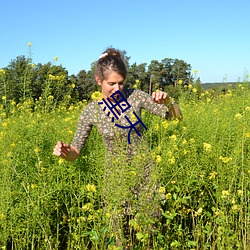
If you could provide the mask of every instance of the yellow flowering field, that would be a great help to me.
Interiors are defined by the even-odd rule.
[[[143,119],[148,129],[145,135],[152,152],[148,156],[143,151],[136,156],[132,165],[127,165],[125,155],[116,156],[111,169],[116,173],[109,178],[110,183],[104,183],[103,177],[105,152],[102,140],[94,127],[79,159],[74,162],[67,162],[52,155],[53,147],[58,140],[70,142],[74,134],[80,114],[87,102],[81,102],[76,105],[61,105],[57,108],[53,103],[53,96],[48,96],[45,108],[40,106],[41,99],[34,104],[28,101],[17,105],[14,101],[10,102],[9,113],[5,112],[4,105],[0,105],[0,145],[1,157],[0,180],[0,249],[118,249],[115,240],[124,229],[121,224],[112,229],[113,222],[122,212],[118,201],[125,197],[129,197],[128,187],[133,186],[136,178],[140,175],[140,170],[149,159],[153,159],[155,167],[151,174],[152,179],[158,182],[157,191],[161,197],[159,215],[157,224],[144,214],[137,214],[129,220],[130,229],[124,240],[129,249],[249,249],[250,241],[250,114],[250,89],[248,84],[239,84],[235,87],[229,87],[227,91],[216,95],[210,91],[201,92],[191,91],[182,95],[178,101],[184,116],[182,121],[175,120],[167,121],[143,111]],[[113,205],[112,209],[104,207],[102,196],[104,184],[109,193],[109,198]],[[91,97],[98,101],[99,95],[96,91]]]

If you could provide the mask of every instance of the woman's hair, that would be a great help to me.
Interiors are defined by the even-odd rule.
[[[127,70],[122,54],[119,50],[113,48],[109,48],[105,51],[104,51],[100,57],[95,66],[95,76],[98,76],[100,79],[102,81],[108,77],[108,73],[111,71],[114,71],[121,75],[124,79],[125,81],[127,74]]]

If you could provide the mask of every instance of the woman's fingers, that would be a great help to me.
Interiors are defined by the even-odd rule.
[[[53,150],[53,154],[57,156],[64,157],[65,157],[69,154],[70,150],[70,145],[68,144],[62,143],[60,140],[55,146]]]
[[[153,92],[152,95],[152,99],[157,103],[161,104],[165,104],[169,102],[169,97],[167,93],[165,92],[159,91],[157,92]]]

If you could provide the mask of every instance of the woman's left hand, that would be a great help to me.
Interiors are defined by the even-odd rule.
[[[168,93],[160,91],[156,91],[158,92],[154,92],[153,91],[152,96],[153,101],[159,104],[167,104],[171,102],[171,100],[168,94]]]

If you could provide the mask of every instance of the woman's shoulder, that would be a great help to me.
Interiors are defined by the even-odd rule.
[[[84,114],[88,113],[91,113],[95,111],[97,109],[98,105],[98,101],[92,101],[90,102],[83,108],[82,113],[86,113]]]

